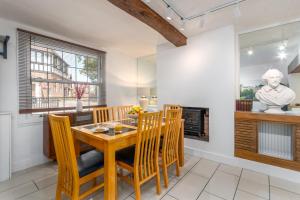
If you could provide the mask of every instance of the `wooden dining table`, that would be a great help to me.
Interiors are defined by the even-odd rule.
[[[95,128],[99,125],[98,124],[94,124],[78,126],[72,127],[72,131],[74,139],[75,149],[78,156],[79,154],[80,142],[86,143],[94,147],[98,150],[104,152],[104,200],[113,200],[117,199],[117,181],[115,153],[117,151],[133,145],[136,143],[137,128],[135,124],[129,119],[117,121],[117,122],[122,124],[122,129],[123,129],[121,133],[114,133],[113,130],[107,133],[99,133],[95,132]],[[182,119],[180,132],[179,143],[179,162],[180,166],[184,166],[184,120]],[[165,123],[163,121],[162,128],[162,136],[164,133]],[[109,124],[108,122],[104,124]]]

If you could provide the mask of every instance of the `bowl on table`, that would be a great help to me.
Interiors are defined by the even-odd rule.
[[[97,133],[100,133],[105,132],[109,130],[110,129],[104,126],[97,126],[95,129],[96,134]]]

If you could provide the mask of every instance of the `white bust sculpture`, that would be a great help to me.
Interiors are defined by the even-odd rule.
[[[295,98],[295,92],[289,88],[280,84],[281,81],[283,77],[283,75],[279,70],[275,69],[269,69],[262,77],[263,80],[267,82],[267,85],[263,86],[261,89],[256,92],[256,97],[261,103],[265,104],[269,108],[264,112],[271,113],[283,113],[285,112],[281,110],[282,107],[291,103]]]

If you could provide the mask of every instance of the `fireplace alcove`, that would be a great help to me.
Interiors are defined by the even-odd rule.
[[[182,107],[183,111],[182,115],[184,120],[185,120],[184,125],[184,138],[195,139],[209,142],[209,110],[208,108],[194,107]]]

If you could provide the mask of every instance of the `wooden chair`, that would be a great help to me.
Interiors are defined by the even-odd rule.
[[[114,107],[115,119],[120,120],[126,119],[127,117],[128,112],[132,109],[133,106],[131,105],[126,105],[124,106],[118,106]]]
[[[96,178],[104,174],[104,157],[103,153],[93,150],[81,155],[77,160],[76,158],[75,149],[72,135],[70,125],[69,118],[66,116],[60,116],[50,115],[49,118],[51,127],[58,166],[58,175],[56,195],[56,200],[60,200],[62,192],[71,199],[74,200],[84,199],[91,194],[102,188],[104,185],[103,183],[99,184],[96,183]],[[94,186],[81,194],[80,193],[80,186],[92,180],[94,181]]]
[[[157,112],[153,113],[141,113],[138,119],[137,138],[135,147],[131,147],[117,152],[116,156],[117,164],[121,169],[125,169],[131,173],[133,173],[133,180],[126,176],[118,175],[134,186],[137,200],[140,200],[141,198],[140,186],[154,177],[156,177],[156,186],[157,194],[160,194],[161,189],[160,186],[160,175],[158,162],[159,146],[161,129],[162,117],[162,112]]]
[[[172,109],[178,109],[182,107],[180,105],[172,104],[164,104],[163,109],[164,115],[162,116],[166,117],[167,110]]]
[[[114,116],[113,107],[96,107],[98,108],[93,108],[93,117],[94,123],[100,123],[114,120]]]
[[[179,164],[179,156],[178,147],[181,124],[182,110],[181,108],[177,109],[168,109],[166,113],[165,127],[164,131],[161,158],[162,163],[161,164],[163,171],[164,181],[166,189],[168,186],[168,175],[167,171],[168,167],[175,163],[176,165],[176,175],[178,176],[180,175]]]

